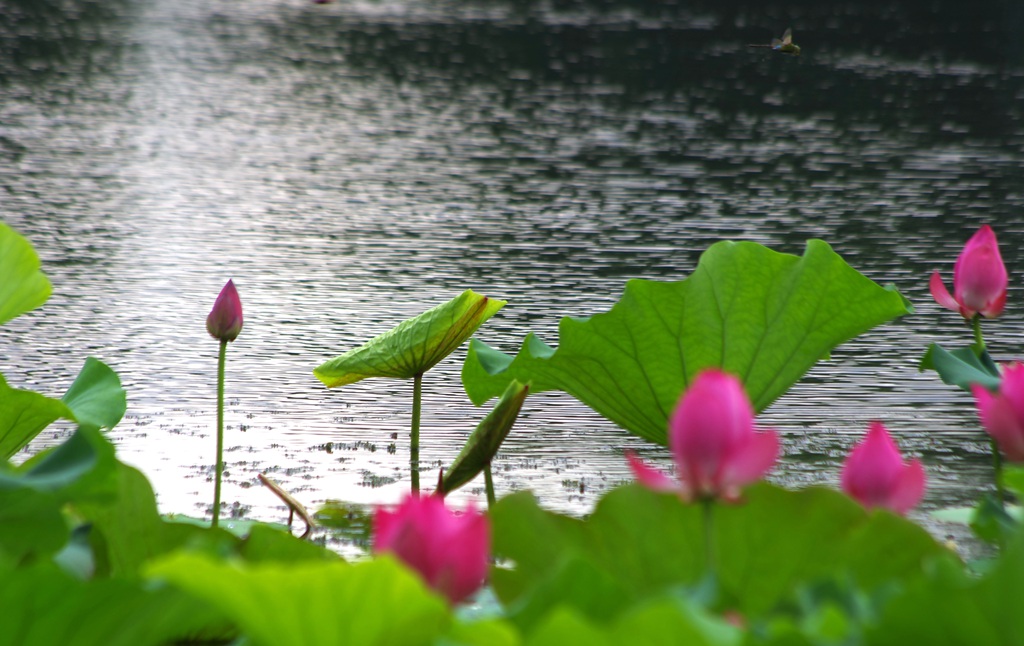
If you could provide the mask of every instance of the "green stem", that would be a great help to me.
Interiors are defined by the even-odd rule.
[[[714,575],[715,567],[714,533],[713,528],[713,510],[714,500],[711,498],[703,498],[701,502],[703,513],[704,527],[705,533],[704,537],[705,545],[706,570],[708,575]]]
[[[212,527],[217,527],[219,523],[221,500],[221,483],[223,471],[223,463],[222,459],[223,449],[224,405],[224,388],[227,341],[220,341],[218,364],[217,391],[217,427],[214,500],[213,507]]]
[[[990,438],[990,443],[993,459],[994,477],[994,481],[996,489],[996,497],[1001,507],[1005,505],[1006,496],[1003,484],[1002,470],[1003,471],[1002,459],[998,444],[994,438]],[[971,323],[975,339],[974,350],[979,357],[985,352],[986,346],[981,329],[981,316],[977,314],[973,316]]]
[[[996,497],[1001,507],[1005,507],[1006,496],[1004,487],[1002,474],[1003,468],[1003,462],[999,447],[995,439],[990,437],[991,448],[993,456],[994,478],[996,489]]]
[[[488,508],[489,510],[495,503],[495,496],[492,475],[491,464],[488,460],[484,467],[485,486]]]
[[[422,373],[414,375],[414,385],[412,417],[410,436],[410,456],[411,478],[411,490],[414,495],[418,495],[420,490],[419,479],[419,439],[420,417],[422,394]]]
[[[986,346],[981,329],[981,317],[979,314],[975,314],[972,319],[971,323],[974,335],[975,343],[975,353],[979,356],[986,350]]]

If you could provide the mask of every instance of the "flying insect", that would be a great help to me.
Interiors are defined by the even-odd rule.
[[[787,28],[781,39],[776,38],[772,39],[771,44],[750,44],[749,47],[756,48],[767,48],[782,53],[800,56],[801,48],[792,41],[792,30]]]

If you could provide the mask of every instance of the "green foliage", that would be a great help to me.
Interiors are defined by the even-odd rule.
[[[446,494],[457,489],[473,479],[491,462],[516,421],[529,390],[528,386],[513,380],[495,407],[475,429],[458,455],[445,473],[439,490]]]
[[[178,554],[149,566],[149,577],[165,580],[225,612],[254,643],[270,646],[281,644],[318,646],[325,644],[428,644],[445,631],[450,620],[445,602],[429,591],[417,577],[388,557],[349,566],[343,563],[315,563],[290,565],[270,564],[244,566],[200,555]]]
[[[370,377],[385,377],[407,379],[424,373],[457,348],[467,339],[488,319],[505,305],[505,301],[489,298],[468,290],[451,300],[405,321],[361,346],[324,363],[314,370],[314,375],[329,388],[351,384]]]
[[[172,589],[129,579],[109,579],[82,581],[60,570],[54,564],[40,563],[29,567],[0,573],[0,603],[4,617],[0,637],[0,646],[97,646],[155,646],[202,634],[208,626],[224,622],[217,613],[196,599]]]
[[[95,428],[111,428],[119,422],[126,409],[126,397],[116,373],[99,360],[89,357],[77,377],[61,400],[55,400],[35,392],[10,388],[0,374],[0,455],[8,459],[20,450],[50,424],[61,418],[78,422],[80,426],[87,426]]]
[[[951,352],[934,343],[929,346],[918,367],[922,371],[929,369],[936,371],[945,384],[957,386],[969,392],[972,384],[977,383],[996,391],[1000,386],[1001,376],[998,368],[992,360],[987,351],[978,354],[973,347],[961,348]]]
[[[85,425],[109,429],[117,425],[126,411],[126,394],[116,373],[104,363],[90,356],[72,385],[61,399],[73,413],[73,418],[81,427]]]
[[[752,242],[720,242],[708,248],[690,278],[677,282],[630,280],[620,301],[608,312],[584,319],[562,318],[557,351],[529,334],[514,359],[473,339],[462,373],[463,384],[469,397],[478,405],[502,393],[510,381],[532,382],[532,392],[564,390],[626,430],[665,445],[667,418],[683,391],[700,370],[717,366],[740,377],[757,411],[764,410],[836,346],[880,324],[913,311],[908,302],[895,290],[882,288],[850,267],[822,240],[810,240],[802,257],[779,253]]]
[[[0,282],[0,325],[24,313],[41,306],[50,296],[52,289],[50,282],[40,270],[39,258],[29,242],[4,223],[0,221],[0,274],[3,278]]]
[[[496,554],[515,562],[514,569],[494,571],[493,585],[503,602],[515,608],[529,610],[531,596],[540,594],[548,605],[558,598],[592,620],[607,619],[633,603],[681,586],[696,586],[708,571],[705,527],[700,506],[684,504],[674,495],[656,494],[635,485],[616,489],[602,498],[592,516],[583,522],[541,510],[530,494],[522,493],[506,497],[492,510]],[[945,552],[921,527],[886,512],[867,513],[841,493],[817,487],[794,492],[763,484],[749,488],[745,504],[714,506],[711,553],[717,555],[712,566],[720,596],[749,618],[763,615],[783,605],[798,586],[838,574],[850,575],[857,584],[871,588],[919,571],[926,560]],[[611,606],[600,601],[607,596],[621,601]]]

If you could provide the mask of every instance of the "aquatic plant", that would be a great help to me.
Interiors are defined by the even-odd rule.
[[[984,429],[996,442],[999,448],[1008,460],[1015,462],[1024,462],[1024,364],[1016,362],[1004,367],[998,393],[994,395],[982,384],[974,384],[971,389],[975,397],[978,413]]]
[[[219,523],[221,500],[221,487],[223,471],[224,400],[224,390],[226,355],[227,344],[237,338],[243,326],[243,315],[241,301],[233,280],[229,279],[220,292],[206,320],[207,329],[210,335],[219,341],[217,384],[217,419],[215,461],[214,494],[212,524],[215,528]]]
[[[903,515],[919,503],[925,492],[926,478],[924,467],[919,460],[904,461],[895,443],[882,422],[871,422],[865,438],[852,449],[844,463],[841,474],[842,490],[868,508],[881,507]]]
[[[667,419],[683,392],[703,369],[719,368],[739,377],[757,413],[784,394],[803,374],[838,345],[878,325],[914,311],[897,290],[881,287],[852,268],[822,240],[809,240],[803,256],[779,253],[753,242],[717,242],[703,253],[695,271],[683,281],[630,280],[621,299],[608,311],[586,318],[562,318],[559,327],[559,346],[551,347],[532,334],[527,335],[517,355],[511,356],[473,338],[462,371],[463,388],[477,406],[502,393],[512,379],[531,384],[531,394],[554,390],[563,390],[630,433],[660,444],[667,444]]]
[[[735,376],[718,370],[710,369],[700,373],[680,400],[669,422],[669,444],[677,469],[678,483],[630,455],[630,465],[640,483],[656,491],[677,490],[684,500],[709,499],[739,500],[741,487],[763,478],[778,458],[779,440],[775,430],[755,430],[753,410],[740,382]]]
[[[375,553],[391,553],[419,574],[429,586],[444,596],[453,604],[463,602],[483,585],[489,567],[490,549],[490,528],[488,520],[470,505],[461,515],[447,508],[443,499],[440,495],[416,496],[410,494],[392,512],[382,507],[378,509],[374,517],[373,549]]]
[[[490,298],[467,290],[452,300],[404,321],[361,346],[323,363],[313,371],[315,376],[329,388],[344,386],[372,377],[413,379],[413,395],[410,434],[410,454],[411,490],[415,493],[420,491],[419,470],[419,438],[423,377],[426,372],[461,345],[486,321],[505,305],[506,301]]]
[[[1008,275],[1000,253],[994,231],[986,223],[968,240],[954,265],[954,294],[950,294],[942,279],[939,270],[932,274],[929,287],[932,295],[941,306],[960,313],[968,322],[979,315],[989,318],[998,317],[1004,309],[1008,285]]]
[[[787,339],[785,327],[758,328],[746,308],[724,309],[711,327],[732,332],[681,334],[672,342],[719,338],[742,350],[677,349],[667,354],[716,360],[689,373],[689,366],[667,376],[656,352],[643,350],[641,340],[664,341],[666,304],[649,302],[649,307],[617,306],[615,316],[599,315],[593,331],[619,330],[624,336],[588,335],[585,322],[575,321],[565,357],[547,364],[536,354],[511,371],[534,375],[550,390],[570,367],[585,365],[605,376],[585,383],[622,386],[643,419],[663,418],[663,433],[677,462],[678,482],[634,460],[644,485],[611,486],[585,519],[547,511],[529,491],[505,495],[484,513],[453,514],[440,496],[486,471],[534,386],[502,377],[503,395],[444,475],[436,495],[408,498],[396,509],[376,512],[376,554],[352,565],[321,545],[301,540],[269,523],[211,525],[198,519],[172,519],[159,514],[153,489],[143,473],[120,462],[102,430],[119,423],[126,397],[115,372],[91,357],[61,400],[0,384],[0,602],[4,637],[23,646],[100,644],[119,646],[175,643],[330,644],[595,645],[686,643],[712,646],[917,643],[998,646],[1022,643],[1024,619],[1017,606],[1024,593],[1024,531],[1006,508],[983,501],[971,527],[1000,549],[983,567],[962,559],[903,514],[920,495],[916,461],[906,464],[879,423],[851,454],[842,478],[846,489],[870,508],[829,487],[813,486],[794,491],[758,481],[777,456],[778,438],[753,428],[754,414],[773,389],[754,368],[733,373],[735,357],[751,357],[743,344],[771,342],[808,359],[811,348]],[[15,316],[46,301],[49,287],[26,241],[0,226],[0,262],[7,281],[0,288],[0,314]],[[1001,379],[986,352],[932,353],[934,361],[990,378],[976,394],[985,424],[996,421],[1000,437],[1012,423],[1020,366],[1009,365]],[[67,440],[16,465],[8,459],[49,423],[62,417],[78,425]],[[753,247],[724,246],[712,264],[717,281],[751,258],[774,258]],[[830,318],[789,327],[791,334],[816,336],[818,359],[841,334],[853,334],[866,320],[817,336]],[[881,299],[874,321],[908,305],[842,268],[838,271]],[[1007,495],[1024,496],[1024,470],[1008,464],[1002,474]],[[581,350],[582,341],[614,345],[637,340],[636,350],[620,353]],[[729,289],[746,294],[747,282],[716,282],[716,304],[731,302]],[[625,381],[632,361],[642,368],[650,360],[647,381],[632,391]],[[787,318],[790,306],[769,297],[755,305]],[[788,380],[800,371],[779,363],[768,348],[762,356]],[[657,287],[628,288],[624,301],[661,294]],[[372,361],[365,355],[349,364],[386,362],[386,339]],[[643,393],[672,394],[668,410]],[[360,372],[342,370],[326,379],[358,380]],[[791,284],[770,282],[778,294],[796,294]],[[487,566],[487,525],[495,564]],[[709,306],[691,298],[689,306],[707,314]],[[486,578],[490,585],[461,607]],[[746,334],[733,324],[736,317],[747,321]],[[434,347],[421,330],[419,348]],[[619,399],[605,391],[587,399]],[[829,286],[844,293],[844,277]],[[752,385],[763,395],[747,400]]]

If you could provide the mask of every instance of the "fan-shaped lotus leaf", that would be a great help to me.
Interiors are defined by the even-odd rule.
[[[473,339],[461,376],[467,393],[477,406],[503,392],[509,381],[532,382],[532,392],[562,389],[628,431],[664,445],[667,417],[692,379],[704,368],[717,367],[740,377],[756,410],[762,411],[793,385],[804,373],[839,344],[893,318],[912,312],[912,306],[894,289],[881,287],[852,268],[823,241],[809,240],[803,257],[779,253],[753,242],[717,242],[705,252],[693,274],[681,282],[630,280],[621,299],[610,311],[585,319],[563,318],[559,327],[560,344],[556,350],[529,334],[514,358]]]

